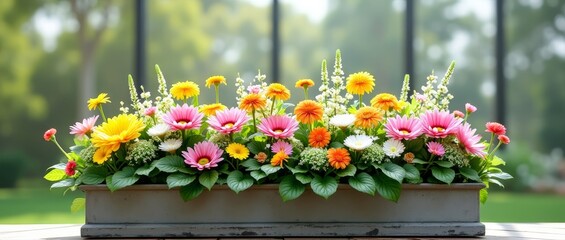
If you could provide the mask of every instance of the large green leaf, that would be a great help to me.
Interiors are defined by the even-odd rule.
[[[92,185],[93,184],[99,184],[103,182],[106,178],[108,174],[108,173],[105,167],[97,166],[93,166],[95,167],[90,167],[86,169],[85,170],[82,174],[77,181],[79,181],[83,183]]]
[[[266,164],[261,166],[261,170],[267,174],[268,175],[275,173],[280,170],[283,169],[279,166],[273,166],[270,164]]]
[[[66,175],[65,171],[57,168],[53,168],[55,169],[51,169],[43,178],[49,181],[59,181],[63,179]]]
[[[505,161],[497,156],[494,156],[491,161],[490,164],[492,166],[494,166],[505,165]]]
[[[376,189],[377,191],[382,197],[391,201],[397,202],[400,196],[401,188],[401,183],[383,174],[377,174],[374,178],[376,185]]]
[[[255,159],[248,159],[240,163],[240,165],[245,167],[247,171],[252,171],[259,170],[261,167],[260,163]]]
[[[384,174],[400,183],[402,183],[406,173],[404,169],[400,166],[390,162],[386,162],[381,165],[380,168]]]
[[[189,175],[182,173],[173,173],[167,177],[166,181],[169,188],[180,187],[185,186],[193,182],[196,178],[194,175]]]
[[[328,198],[337,191],[338,183],[336,179],[332,177],[328,176],[320,177],[322,176],[315,176],[310,185],[314,193],[325,198],[326,199]]]
[[[292,173],[293,174],[304,173],[308,172],[308,169],[302,168],[301,166],[293,167],[290,166],[286,166],[286,168],[290,170]]]
[[[203,192],[204,188],[201,184],[195,181],[193,181],[193,182],[187,185],[180,188],[179,192],[181,196],[184,201],[188,201],[196,198],[197,197]]]
[[[308,184],[311,183],[312,179],[313,179],[311,175],[299,173],[294,175],[296,179],[297,180],[304,184]]]
[[[160,171],[170,173],[176,172],[185,167],[185,164],[183,160],[180,156],[174,155],[169,155],[167,156],[162,158],[156,161],[155,162],[155,167],[157,167]]]
[[[357,170],[357,169],[353,164],[349,164],[345,169],[341,169],[336,171],[336,174],[341,177],[352,176],[354,176]]]
[[[62,188],[74,186],[75,182],[75,179],[71,179],[73,178],[69,179],[66,179],[56,182],[53,184],[52,184],[50,188],[52,189],[55,188]]]
[[[286,176],[281,182],[279,185],[279,193],[283,201],[287,201],[295,199],[299,197],[305,190],[305,186],[301,182],[297,180],[292,176]]]
[[[481,182],[481,179],[477,172],[473,169],[463,167],[465,168],[460,168],[459,170],[462,175],[467,178],[477,182]]]
[[[481,203],[483,204],[487,201],[488,197],[488,192],[486,188],[484,188],[479,191],[480,194],[479,197]]]
[[[432,175],[438,180],[445,183],[449,184],[454,180],[455,176],[455,172],[453,169],[435,166],[433,166],[431,170],[432,170]]]
[[[374,195],[376,191],[376,184],[373,178],[368,174],[364,172],[361,172],[348,179],[350,186],[359,191],[362,192],[372,195]]]
[[[138,175],[149,176],[150,173],[156,168],[155,165],[157,164],[149,164],[139,167],[135,172],[135,174]]]
[[[258,171],[251,171],[250,173],[251,177],[252,177],[257,181],[258,181],[268,176],[263,172],[261,171],[256,170]]]
[[[500,173],[489,173],[488,176],[492,178],[496,178],[504,180],[512,179],[513,178],[510,174],[502,172],[498,172]]]
[[[237,170],[232,172],[228,175],[227,180],[228,187],[237,193],[243,191],[252,186],[254,181],[252,177],[245,175],[241,172],[241,171]]]
[[[208,170],[210,171],[205,171],[201,173],[198,180],[199,180],[200,184],[210,190],[216,182],[218,180],[219,174],[217,171],[213,170]]]
[[[435,163],[440,166],[446,168],[450,168],[454,166],[455,165],[451,162],[447,161],[436,161]]]
[[[247,147],[251,153],[256,154],[257,154],[260,152],[265,152],[266,150],[266,143],[264,142],[251,141],[251,142],[247,144]]]
[[[112,177],[112,184],[114,188],[112,191],[126,187],[134,184],[139,180],[139,176],[135,175],[135,169],[132,167],[126,167],[120,171],[116,172]]]
[[[84,199],[86,198],[75,198],[72,202],[70,208],[71,212],[74,213],[75,213],[83,209],[84,209],[86,200]]]
[[[411,164],[404,164],[403,167],[406,173],[405,175],[405,179],[406,179],[411,183],[421,183],[422,181],[419,170],[413,165]]]

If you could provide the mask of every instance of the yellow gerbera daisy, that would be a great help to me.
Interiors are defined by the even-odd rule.
[[[109,121],[103,123],[94,130],[91,136],[92,137],[91,142],[97,148],[94,156],[93,161],[99,164],[103,163],[109,158],[111,154],[119,149],[122,143],[126,143],[137,138],[141,135],[140,133],[145,127],[142,121],[132,114],[121,114],[117,116],[107,120]]]
[[[209,77],[206,81],[205,86],[209,88],[213,85],[216,86],[223,83],[225,85],[227,85],[226,80],[224,76],[211,76],[213,77]]]
[[[98,98],[92,98],[88,100],[88,108],[89,110],[93,110],[97,108],[102,104],[106,103],[110,103],[109,97],[107,97],[107,93],[101,93],[96,97]]]
[[[208,117],[209,116],[215,115],[216,111],[223,110],[227,108],[226,106],[220,103],[213,103],[215,104],[210,104],[202,105],[200,108],[200,112],[201,112],[206,116]]]
[[[279,100],[286,100],[290,98],[290,91],[283,85],[279,83],[273,83],[269,85],[267,89],[266,96],[269,98],[273,98]]]
[[[381,109],[385,111],[389,111],[389,110],[393,109],[397,111],[401,109],[401,106],[395,95],[390,94],[388,93],[382,93],[377,95],[376,95],[370,102],[373,107]]]
[[[184,100],[193,97],[197,96],[201,93],[197,84],[191,81],[186,81],[184,82],[180,82],[173,84],[170,90],[171,95],[176,99],[179,100]]]
[[[249,155],[249,149],[242,144],[238,143],[232,143],[227,146],[226,151],[228,153],[230,157],[241,160],[247,159],[247,158]]]
[[[376,80],[374,78],[370,73],[366,72],[360,72],[349,75],[347,79],[346,88],[347,92],[351,94],[362,95],[366,93],[370,93],[375,85],[374,81]]]
[[[300,79],[295,83],[295,87],[298,88],[306,88],[314,86],[314,81],[310,79]]]

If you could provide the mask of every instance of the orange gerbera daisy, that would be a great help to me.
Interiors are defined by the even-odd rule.
[[[346,149],[342,148],[332,148],[328,150],[327,155],[329,162],[330,166],[331,166],[335,169],[345,169],[349,164],[351,160],[349,153]]]
[[[346,88],[347,92],[351,94],[362,95],[366,93],[370,93],[372,91],[375,84],[374,82],[375,80],[373,76],[370,73],[366,72],[360,72],[349,75],[347,79]]]
[[[362,107],[356,112],[355,117],[356,118],[354,124],[355,126],[363,128],[369,128],[377,126],[380,120],[382,120],[383,116],[382,112],[378,109],[373,107],[367,106],[363,107]]]
[[[298,104],[295,108],[294,112],[298,121],[305,124],[310,124],[323,119],[323,106],[319,103],[312,100],[305,100],[298,103]]]
[[[266,105],[266,99],[261,96],[262,95],[256,94],[247,94],[241,101],[239,105],[240,108],[249,112],[256,110],[263,109]]]
[[[315,147],[322,148],[326,147],[329,143],[331,138],[331,134],[330,133],[326,128],[322,127],[318,127],[313,129],[310,133],[308,138],[309,144],[310,146]]]
[[[276,153],[271,160],[271,165],[274,166],[278,166],[283,167],[283,163],[288,160],[288,156],[284,151],[280,151]]]
[[[383,110],[386,111],[393,109],[397,111],[401,109],[401,105],[400,103],[394,95],[387,93],[383,93],[376,95],[370,102],[372,107],[378,108]]]
[[[295,87],[298,88],[306,88],[314,86],[314,81],[310,79],[300,79],[295,83]]]
[[[273,98],[279,100],[288,100],[290,97],[290,91],[283,85],[279,83],[272,83],[267,87],[266,96],[269,98]]]

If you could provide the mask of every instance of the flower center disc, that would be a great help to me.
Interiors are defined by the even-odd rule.
[[[282,133],[284,131],[282,130],[278,129],[273,131],[278,134],[278,133]]]
[[[440,133],[445,131],[445,129],[441,127],[434,127],[431,129],[435,132]]]
[[[207,158],[201,158],[198,160],[198,164],[200,165],[204,165],[208,163],[209,163],[209,159]]]
[[[235,125],[232,123],[227,123],[223,126],[228,129],[229,129],[233,127]]]

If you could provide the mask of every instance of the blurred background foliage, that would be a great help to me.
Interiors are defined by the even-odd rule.
[[[61,155],[53,145],[44,142],[42,135],[46,129],[53,127],[59,130],[58,141],[69,147],[73,139],[67,134],[69,126],[83,118],[95,114],[87,110],[86,101],[101,92],[108,92],[113,104],[105,108],[108,115],[118,113],[120,100],[128,104],[127,75],[134,72],[134,0],[1,0],[0,5],[0,106],[0,176],[14,175],[24,179],[40,179],[46,167],[58,162]],[[565,192],[565,162],[563,155],[565,127],[562,123],[565,117],[565,0],[516,0],[505,3],[507,99],[507,126],[513,143],[502,152],[515,179],[506,183],[508,189]],[[147,0],[147,56],[145,89],[156,94],[156,79],[153,65],[159,64],[169,84],[179,81],[190,80],[201,84],[201,103],[212,103],[213,91],[204,87],[205,78],[214,75],[224,75],[228,80],[229,87],[222,87],[221,101],[233,107],[235,96],[233,84],[238,75],[249,82],[259,70],[269,77],[271,49],[271,0],[225,0],[189,1]],[[323,0],[309,1],[281,0],[281,42],[281,75],[279,81],[290,87],[295,102],[301,97],[301,92],[293,87],[296,80],[303,78],[320,79],[320,62],[326,58],[332,72],[335,49],[341,49],[346,74],[362,71],[371,72],[376,78],[376,91],[399,94],[404,73],[403,46],[405,1],[401,0],[381,1],[357,0]],[[411,78],[419,88],[433,69],[436,75],[442,76],[450,61],[455,61],[457,66],[450,90],[455,96],[449,108],[462,110],[468,101],[479,108],[469,121],[482,133],[485,121],[494,121],[495,94],[494,38],[495,34],[494,0],[415,0],[415,74]]]

